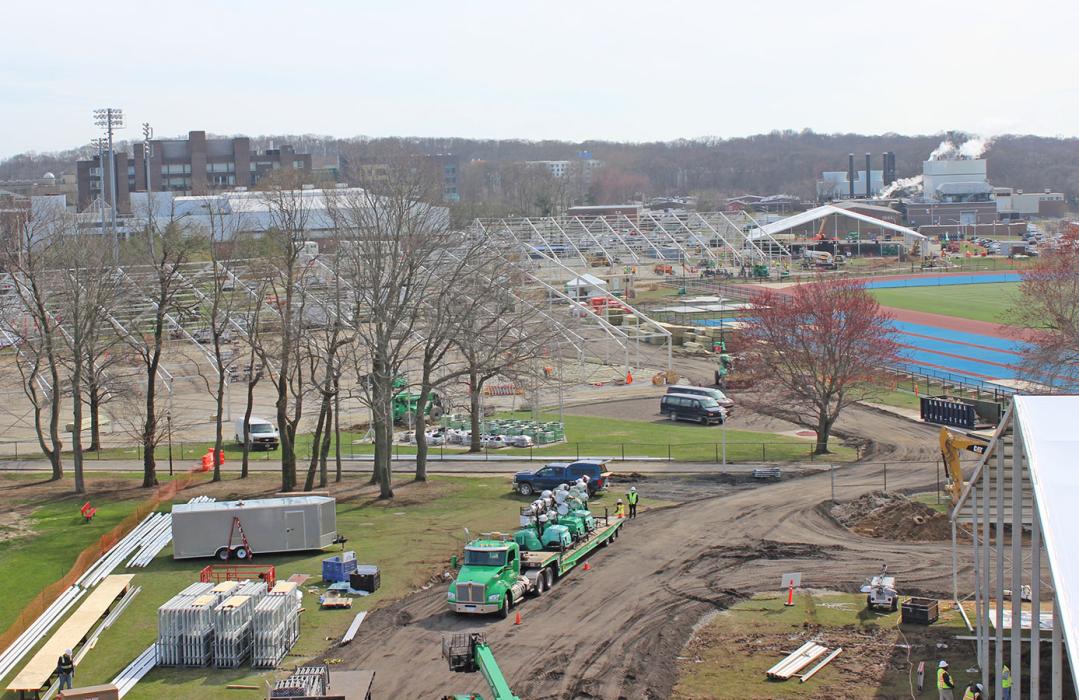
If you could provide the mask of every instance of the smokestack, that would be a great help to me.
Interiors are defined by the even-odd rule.
[[[865,194],[867,199],[871,197],[871,153],[865,153],[865,174],[866,178],[865,187]]]
[[[888,187],[895,179],[891,164],[892,152],[884,152],[882,155],[882,183],[883,187]]]
[[[851,152],[849,155],[848,174],[849,190],[849,198],[853,199],[855,195],[854,189],[855,187],[855,179],[854,156]]]

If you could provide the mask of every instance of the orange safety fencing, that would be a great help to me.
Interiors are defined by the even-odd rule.
[[[64,576],[46,587],[27,605],[16,619],[0,636],[0,650],[6,649],[67,589],[71,586],[96,562],[129,533],[162,502],[170,500],[197,480],[195,473],[191,473],[178,477],[155,490],[154,495],[145,500],[111,530],[80,552],[72,566]]]

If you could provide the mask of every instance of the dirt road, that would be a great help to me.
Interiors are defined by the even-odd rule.
[[[821,512],[819,505],[831,496],[828,473],[751,489],[737,490],[646,513],[628,524],[617,544],[592,556],[593,571],[574,571],[541,598],[528,600],[520,608],[524,624],[477,617],[456,617],[445,610],[446,585],[436,585],[371,614],[351,646],[329,652],[344,659],[344,667],[376,670],[375,686],[379,697],[439,697],[447,693],[485,690],[481,676],[449,673],[439,655],[442,634],[473,629],[483,629],[516,693],[525,698],[666,698],[676,679],[675,658],[702,617],[741,596],[778,587],[782,573],[800,570],[805,586],[853,590],[885,561],[907,590],[946,594],[950,587],[950,547],[946,544],[899,543],[850,535]],[[934,430],[859,407],[846,413],[838,429],[867,442],[867,460],[925,460],[923,465],[892,470],[888,483],[892,488],[915,488],[935,483]],[[843,470],[854,479],[877,468],[871,464],[854,464]],[[859,495],[851,488],[843,497]]]

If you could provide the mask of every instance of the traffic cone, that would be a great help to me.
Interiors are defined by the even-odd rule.
[[[793,606],[794,604],[793,600],[794,592],[794,588],[792,585],[789,589],[787,603],[786,601],[785,606]]]
[[[914,389],[914,393],[916,397],[919,397],[919,389],[917,384],[915,384]]]
[[[520,611],[516,611],[515,619],[514,624],[516,625],[520,625],[522,624],[522,620]]]
[[[583,568],[584,571],[590,571],[591,567],[590,563],[586,561]]]

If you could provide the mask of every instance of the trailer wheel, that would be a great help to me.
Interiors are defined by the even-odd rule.
[[[241,546],[236,548],[233,552],[233,554],[237,559],[244,560],[249,557],[249,553],[246,548]]]
[[[498,613],[499,618],[504,619],[508,617],[510,605],[509,601],[510,597],[508,592],[503,598],[502,605]]]
[[[544,570],[543,574],[546,582],[546,586],[548,590],[553,586],[557,578],[553,569],[548,568]]]
[[[229,558],[229,550],[225,547],[221,547],[223,548],[218,549],[214,556],[221,561],[227,561]]]

